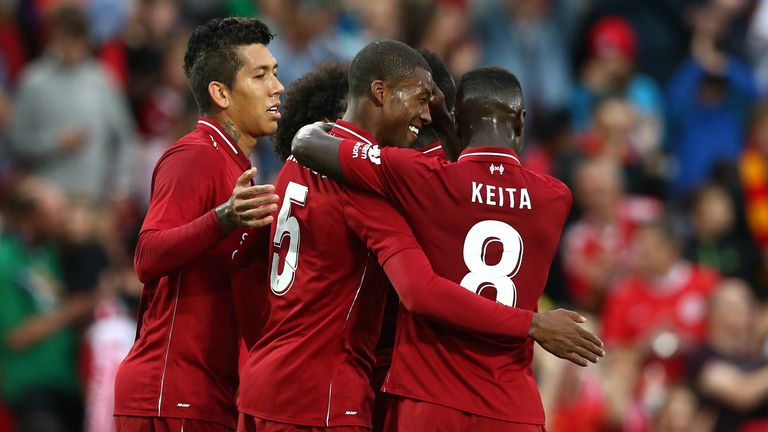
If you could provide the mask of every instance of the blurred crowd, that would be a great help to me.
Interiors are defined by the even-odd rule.
[[[543,308],[566,306],[582,312],[606,344],[607,357],[596,366],[580,369],[540,351],[536,366],[550,431],[768,431],[768,0],[7,0],[0,3],[0,431],[110,431],[112,426],[112,387],[117,366],[134,341],[140,285],[132,270],[133,249],[147,203],[152,169],[161,152],[194,127],[198,115],[181,66],[188,36],[196,24],[216,16],[245,15],[263,18],[277,36],[269,48],[280,63],[280,80],[287,86],[324,60],[347,60],[372,39],[394,38],[438,53],[456,78],[480,65],[502,66],[520,77],[528,110],[524,164],[531,169],[561,178],[574,192],[574,209],[563,234],[560,253],[553,265]],[[271,181],[281,166],[266,138],[253,156],[260,182]]]

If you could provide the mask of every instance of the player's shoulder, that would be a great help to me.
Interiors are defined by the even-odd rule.
[[[165,151],[158,161],[157,166],[172,165],[189,165],[189,169],[198,172],[214,166],[220,166],[220,160],[224,155],[223,151],[211,136],[197,128],[181,138]]]
[[[520,165],[521,173],[525,178],[525,182],[528,187],[535,187],[537,191],[537,195],[544,194],[548,194],[557,199],[562,199],[570,209],[573,199],[571,190],[567,185],[560,180],[552,176],[537,172]]]

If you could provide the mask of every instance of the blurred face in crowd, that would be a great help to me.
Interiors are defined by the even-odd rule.
[[[69,65],[78,63],[88,56],[89,48],[87,38],[69,34],[63,31],[53,30],[51,41],[51,45],[61,62]]]
[[[768,104],[762,104],[764,105],[759,105],[752,120],[750,130],[750,140],[763,154],[768,155]]]
[[[238,48],[239,53],[243,58],[245,64],[237,73],[232,87],[229,91],[229,105],[226,109],[227,116],[234,122],[240,133],[253,138],[274,134],[277,129],[277,123],[280,117],[279,109],[280,101],[280,96],[284,89],[277,77],[277,62],[267,47],[262,44],[253,44]]]
[[[384,83],[382,105],[382,125],[379,139],[382,146],[389,146],[410,147],[416,139],[421,128],[432,123],[429,108],[429,102],[434,84],[430,73],[423,68],[417,67],[414,72],[413,76],[391,86]]]
[[[623,193],[623,184],[621,176],[621,172],[615,164],[609,160],[593,160],[585,163],[576,174],[576,193],[579,204],[587,217],[605,223],[613,222],[617,207]]]
[[[618,158],[626,152],[631,140],[631,134],[636,130],[637,124],[637,117],[634,109],[630,103],[625,99],[621,98],[611,98],[604,101],[595,109],[594,120],[594,126],[595,132],[600,138],[604,145],[603,151],[609,155]]]
[[[663,277],[679,257],[677,246],[674,239],[668,238],[664,230],[659,227],[653,226],[647,226],[641,228],[637,233],[633,247],[634,249],[636,268],[638,272],[646,277],[652,278]]]
[[[722,235],[727,234],[732,227],[735,219],[734,208],[734,204],[730,196],[725,190],[719,187],[712,187],[703,191],[698,200],[694,209],[693,220],[697,235],[701,238],[715,238]]]
[[[710,325],[717,328],[717,330],[725,334],[731,335],[735,338],[743,337],[749,335],[754,326],[756,308],[755,301],[748,286],[743,281],[737,280],[725,280],[717,289],[711,300],[710,313]]]

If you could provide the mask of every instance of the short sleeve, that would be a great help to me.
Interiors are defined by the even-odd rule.
[[[369,194],[349,191],[343,195],[345,217],[350,228],[366,245],[377,257],[379,263],[383,266],[388,259],[399,252],[406,249],[418,249],[420,246],[403,216],[382,198]]]
[[[215,201],[216,193],[215,188],[216,178],[225,174],[218,164],[220,160],[218,153],[210,152],[205,147],[189,145],[180,147],[167,153],[157,164],[153,178],[150,206],[141,231],[175,228],[196,219],[212,209],[217,205]]]
[[[377,145],[350,140],[343,140],[339,148],[339,162],[345,177],[349,185],[356,189],[389,198],[397,195],[396,191],[400,188],[407,188],[409,183],[417,179],[423,179],[428,172],[438,167],[444,162],[411,149],[405,149],[389,147],[381,148]]]

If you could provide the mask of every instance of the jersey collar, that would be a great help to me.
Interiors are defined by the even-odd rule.
[[[202,129],[210,136],[211,142],[214,147],[223,149],[240,164],[244,164],[250,167],[250,160],[243,153],[241,149],[237,147],[236,142],[215,120],[201,116],[198,120],[198,128]]]
[[[345,139],[349,139],[362,142],[373,145],[377,145],[376,139],[367,131],[351,123],[338,119],[330,132],[331,134]]]
[[[519,165],[520,161],[516,153],[512,150],[508,148],[491,146],[485,147],[474,147],[463,151],[458,159],[458,162],[471,161],[481,161],[502,162],[511,163]]]

